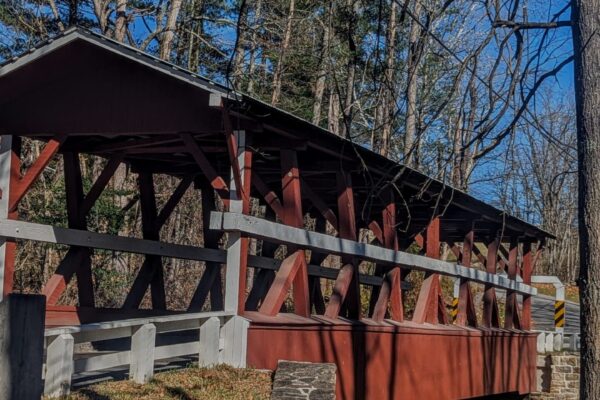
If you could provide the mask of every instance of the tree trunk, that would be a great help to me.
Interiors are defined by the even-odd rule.
[[[394,85],[395,53],[395,46],[397,26],[396,21],[396,0],[391,0],[390,12],[387,30],[386,45],[386,64],[384,76],[384,87],[383,98],[380,104],[381,109],[380,112],[383,117],[381,125],[382,133],[380,152],[383,156],[388,156],[395,112],[395,105],[396,103]]]
[[[242,74],[242,66],[244,62],[245,52],[245,39],[247,27],[248,14],[246,2],[242,2],[239,12],[238,22],[236,27],[238,35],[235,45],[234,52],[230,73],[230,80],[233,85],[234,89],[238,89],[238,84]]]
[[[285,58],[289,45],[291,36],[292,26],[295,10],[295,0],[290,0],[287,20],[282,43],[280,48],[279,57],[274,74],[273,81],[273,88],[271,104],[276,106],[279,102],[281,94],[282,78]]]
[[[407,72],[406,111],[404,150],[404,162],[408,165],[413,165],[415,158],[414,152],[416,151],[416,133],[417,117],[416,113],[417,105],[417,89],[418,82],[417,77],[417,73],[419,61],[419,39],[421,28],[418,22],[413,20],[411,26],[409,37],[409,42]],[[413,14],[418,19],[420,18],[422,5],[417,0],[414,4]]]
[[[323,33],[322,50],[321,52],[315,85],[313,101],[313,114],[312,121],[314,125],[319,125],[321,120],[321,112],[326,83],[327,74],[329,59],[330,35],[330,27],[331,13],[323,25]]]
[[[160,57],[162,60],[169,61],[170,57],[177,24],[177,20],[181,9],[182,0],[172,0],[170,4],[170,8],[167,16],[167,20],[164,33],[160,45]]]
[[[127,4],[127,0],[117,0],[116,12],[115,33],[115,39],[120,42],[124,42],[126,34],[127,28],[127,17],[126,12]]]
[[[93,0],[94,11],[102,34],[106,34],[108,26],[108,12],[109,14],[107,2],[103,0]]]
[[[256,51],[258,47],[258,32],[259,26],[262,10],[262,0],[257,0],[255,5],[254,18],[251,38],[248,71],[248,77],[247,92],[252,95],[254,91],[254,81],[255,83],[254,75],[256,68]]]
[[[573,36],[575,63],[575,84],[577,115],[577,132],[579,161],[579,198],[580,268],[581,324],[581,366],[580,399],[600,399],[600,309],[600,39],[597,33],[600,29],[600,0],[573,0],[572,4]]]
[[[346,138],[350,138],[353,120],[354,102],[354,89],[358,51],[354,38],[356,26],[356,12],[355,8],[356,2],[355,0],[347,0],[344,18],[347,20],[346,37],[348,44],[349,57],[347,66],[346,87],[345,98],[343,110],[343,118]]]
[[[331,87],[330,90],[329,104],[328,115],[328,130],[337,135],[341,134],[340,133],[339,123],[340,107],[339,95],[337,93],[334,87]]]
[[[61,32],[65,30],[64,24],[62,23],[56,4],[54,0],[49,0],[48,2],[55,20],[59,29]],[[72,15],[76,15],[77,14],[73,12],[71,6],[69,10],[69,14],[70,20]],[[74,3],[70,3],[70,7],[72,4]]]

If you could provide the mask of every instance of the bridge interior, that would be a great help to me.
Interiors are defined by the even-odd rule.
[[[13,290],[16,247],[23,239],[70,246],[69,251],[41,291],[47,298],[47,328],[139,317],[178,314],[167,307],[162,258],[171,257],[206,262],[206,268],[186,312],[225,311],[248,318],[247,365],[273,369],[279,359],[337,363],[338,369],[339,398],[465,398],[504,393],[528,393],[535,387],[536,337],[531,331],[531,297],[536,291],[528,285],[536,261],[550,234],[417,171],[394,162],[283,111],[110,40],[75,28],[0,67],[0,187],[0,236],[5,238],[0,249],[4,297]],[[135,238],[89,232],[85,217],[122,163],[138,176],[142,228]],[[120,309],[96,308],[90,256],[98,249],[145,254],[144,261]],[[19,205],[54,156],[63,159],[68,227],[51,227],[19,219]],[[204,247],[161,242],[161,228],[190,188],[198,191],[202,209]],[[81,153],[105,158],[105,168],[85,194],[81,179]],[[159,174],[178,178],[180,183],[161,209],[157,209],[154,181]],[[24,140],[39,140],[45,144],[34,164],[21,166],[20,148]],[[446,303],[440,275],[460,280],[460,292],[455,305]],[[79,302],[75,305],[61,305],[60,298],[75,275]],[[152,310],[138,308],[147,290],[151,292]],[[495,290],[506,290],[506,301],[499,307]],[[253,201],[265,207],[265,213],[255,213]],[[441,261],[442,254],[455,261]],[[260,245],[251,251],[252,240]]]

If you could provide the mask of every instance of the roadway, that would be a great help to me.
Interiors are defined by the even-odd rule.
[[[532,306],[533,328],[536,330],[554,330],[554,303],[555,299],[552,297],[543,295],[533,296]],[[579,333],[580,325],[580,308],[578,303],[566,301],[566,314],[565,333]]]

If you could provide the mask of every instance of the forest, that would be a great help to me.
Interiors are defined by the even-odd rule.
[[[0,60],[8,60],[76,25],[83,27],[187,69],[294,114],[394,160],[409,165],[557,235],[549,244],[535,273],[557,275],[567,282],[576,282],[578,271],[576,119],[572,77],[572,47],[569,27],[570,7],[566,2],[527,0],[332,0],[328,2],[301,0],[4,0],[0,2]],[[122,234],[139,230],[140,214],[133,173],[121,167],[88,220],[91,229]],[[57,158],[19,209],[29,220],[64,225],[66,216],[41,210],[63,210],[62,164]],[[16,290],[37,291],[52,272],[63,248],[20,246],[20,262],[15,284]],[[117,259],[98,253],[94,273],[99,297],[114,300],[133,274],[131,258]],[[162,230],[167,241],[200,245],[197,197],[191,190],[183,201],[190,206],[179,209]],[[185,272],[173,259],[166,265],[165,279],[170,291],[194,291],[174,282]],[[83,159],[84,182],[91,184],[103,168],[103,160]],[[177,182],[163,177],[155,182],[156,198],[166,200]],[[39,144],[24,141],[25,166],[39,154]]]

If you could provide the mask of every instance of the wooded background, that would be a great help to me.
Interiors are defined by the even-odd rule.
[[[571,283],[578,275],[577,194],[577,162],[575,119],[570,65],[570,31],[563,32],[563,20],[569,19],[569,6],[566,2],[507,0],[333,0],[328,2],[292,0],[4,0],[0,2],[0,60],[10,58],[74,25],[82,26],[149,53],[275,105],[393,159],[416,168],[556,234],[557,240],[550,242],[536,273],[556,275]],[[140,229],[139,206],[135,194],[135,177],[122,167],[90,217],[90,228],[124,235]],[[61,161],[57,158],[19,209],[24,219],[64,225],[64,193]],[[132,255],[122,259],[100,253],[95,255],[94,280],[108,307],[129,284],[139,264]],[[191,190],[162,232],[163,240],[189,244],[202,244],[199,194]],[[61,249],[50,247],[35,248],[21,245],[16,282],[17,290],[38,291]],[[185,277],[201,271],[180,268],[175,259],[165,263],[166,290],[187,292]],[[84,180],[91,183],[105,161],[90,158],[82,159]],[[176,182],[164,177],[155,182],[157,197],[166,199]],[[25,141],[25,166],[39,154],[39,144]]]

